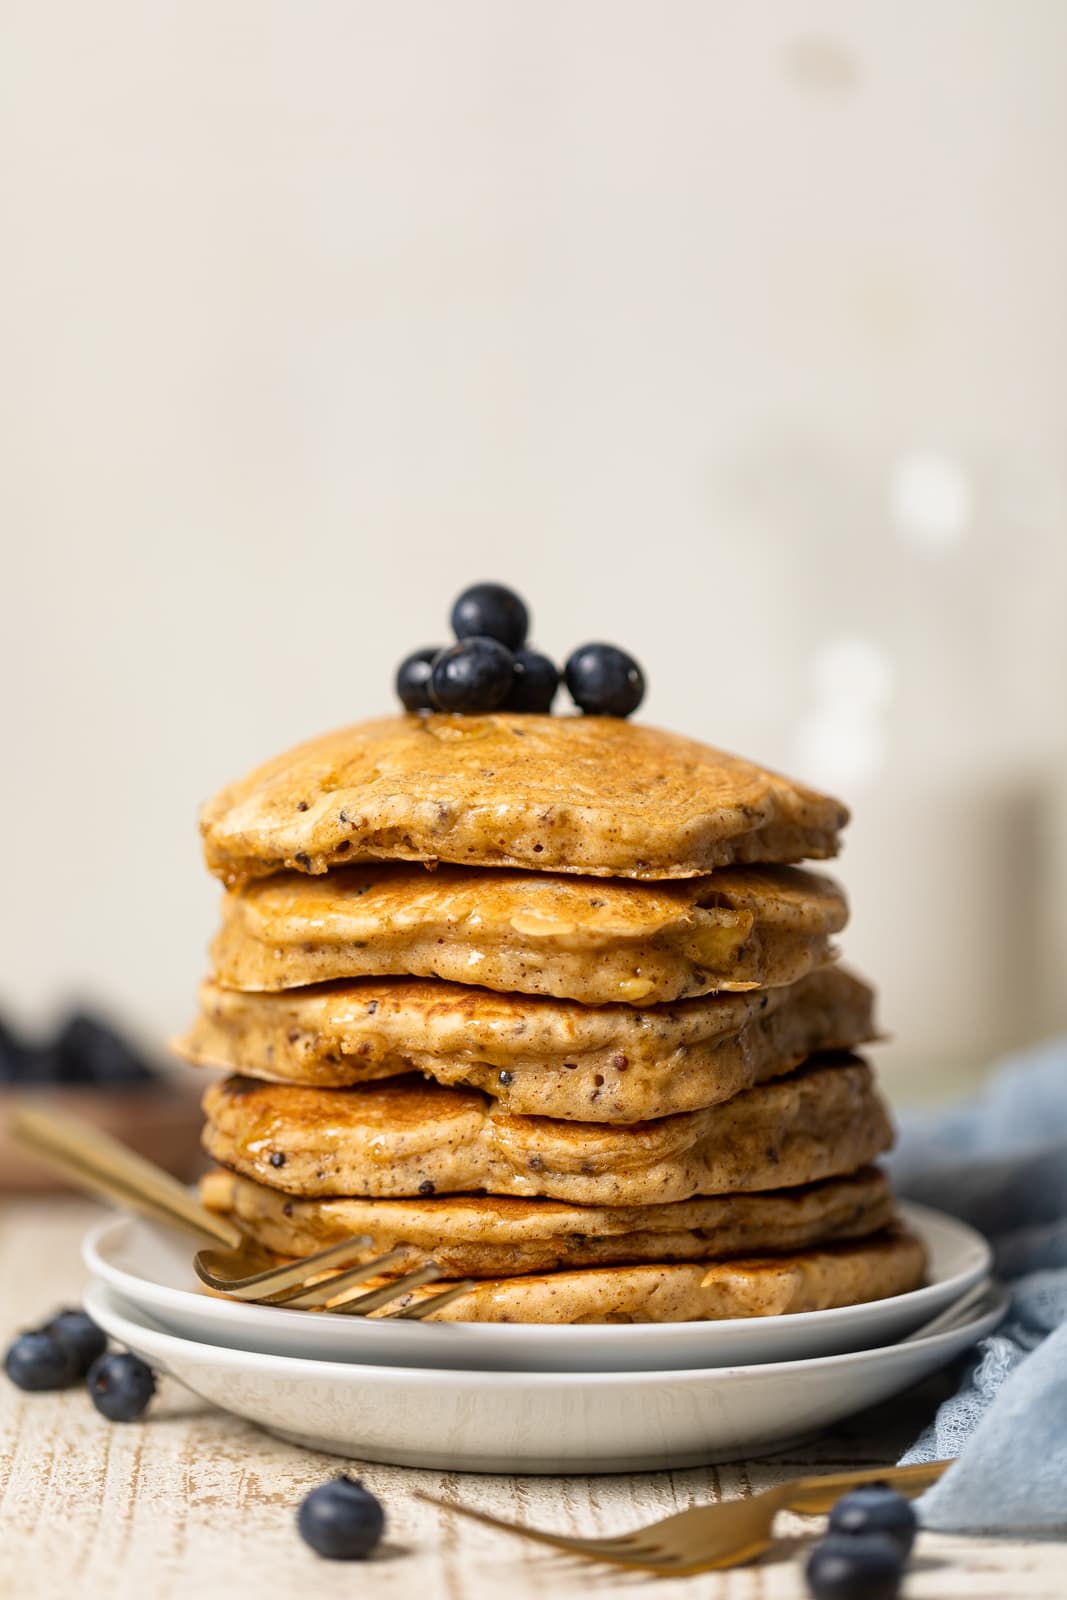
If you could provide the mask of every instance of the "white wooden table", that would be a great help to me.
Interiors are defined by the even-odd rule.
[[[744,1494],[802,1471],[888,1463],[918,1429],[930,1397],[894,1403],[849,1424],[805,1453],[703,1470],[613,1477],[552,1479],[461,1476],[349,1463],[387,1506],[389,1540],[372,1564],[324,1563],[296,1535],[293,1512],[306,1490],[342,1470],[338,1459],[299,1450],[207,1406],[166,1380],[143,1424],[109,1425],[78,1389],[61,1395],[23,1395],[0,1378],[0,1598],[18,1600],[239,1600],[243,1597],[398,1600],[565,1600],[572,1596],[654,1593],[692,1600],[781,1600],[806,1594],[798,1557],[817,1522],[782,1518],[783,1549],[750,1568],[680,1580],[662,1580],[581,1563],[419,1504],[411,1493],[416,1488],[547,1526],[582,1532],[612,1532],[693,1503]],[[77,1301],[84,1279],[77,1243],[96,1210],[85,1202],[11,1201],[0,1210],[0,1338],[39,1321],[56,1306]],[[1067,1591],[1067,1545],[1052,1542],[975,1540],[923,1534],[905,1590],[911,1600],[953,1596],[964,1600],[1060,1600]]]

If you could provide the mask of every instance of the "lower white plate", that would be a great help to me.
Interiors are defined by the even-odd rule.
[[[610,1472],[688,1467],[765,1453],[828,1427],[856,1411],[889,1398],[945,1364],[996,1325],[1006,1307],[1006,1295],[995,1289],[964,1327],[908,1343],[810,1360],[665,1372],[597,1373],[470,1371],[358,1365],[247,1352],[177,1337],[151,1326],[99,1281],[89,1288],[85,1306],[98,1324],[158,1370],[171,1375],[203,1399],[298,1444],[353,1458],[441,1470],[516,1473]]]
[[[630,1372],[792,1360],[888,1344],[922,1325],[990,1272],[991,1256],[987,1242],[967,1224],[923,1206],[902,1206],[903,1218],[926,1241],[930,1262],[927,1286],[903,1295],[832,1310],[728,1321],[622,1325],[557,1325],[430,1323],[378,1320],[246,1305],[202,1293],[191,1264],[194,1245],[173,1231],[138,1219],[114,1218],[96,1227],[86,1238],[82,1254],[89,1271],[164,1330],[193,1339],[269,1354],[363,1363],[488,1370]]]

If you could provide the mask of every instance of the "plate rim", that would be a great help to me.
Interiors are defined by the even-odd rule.
[[[239,1368],[250,1363],[255,1370],[269,1369],[280,1363],[288,1373],[323,1377],[330,1374],[347,1383],[365,1384],[377,1377],[401,1378],[419,1387],[464,1379],[497,1389],[516,1385],[544,1387],[554,1384],[599,1388],[619,1384],[717,1381],[755,1373],[766,1376],[801,1377],[806,1373],[873,1363],[900,1352],[934,1351],[959,1341],[962,1336],[988,1324],[987,1332],[995,1327],[1010,1305],[1010,1291],[1004,1284],[991,1279],[988,1292],[995,1297],[993,1305],[975,1311],[965,1322],[920,1339],[898,1340],[888,1345],[787,1361],[748,1363],[695,1368],[592,1371],[446,1368],[335,1362],[326,1359],[253,1351],[196,1340],[143,1324],[140,1318],[108,1306],[116,1320],[167,1346],[188,1347],[209,1352],[225,1366]],[[86,1294],[87,1310],[103,1295],[107,1306],[114,1291],[96,1279]],[[985,1335],[977,1332],[971,1342]]]
[[[993,1255],[988,1241],[974,1226],[948,1213],[920,1203],[902,1201],[898,1213],[924,1238],[931,1223],[957,1231],[959,1250],[970,1249],[976,1257],[972,1266],[911,1291],[853,1305],[760,1318],[728,1318],[697,1324],[692,1321],[648,1324],[419,1323],[418,1328],[450,1329],[445,1337],[465,1339],[504,1348],[532,1338],[549,1345],[590,1346],[606,1337],[618,1345],[649,1343],[653,1338],[666,1342],[683,1337],[679,1329],[692,1336],[694,1325],[722,1331],[723,1338],[750,1328],[756,1320],[763,1332],[818,1328],[830,1320],[861,1323],[889,1305],[916,1310],[920,1323],[922,1310],[930,1301],[955,1297],[991,1274]],[[208,1300],[191,1289],[174,1288],[116,1267],[100,1251],[105,1238],[122,1225],[160,1226],[135,1215],[111,1213],[92,1226],[82,1239],[81,1258],[88,1271],[128,1301],[140,1306],[138,1296],[146,1285],[158,1303],[179,1310],[203,1309]],[[239,1310],[265,1329],[278,1327],[283,1308],[241,1304]],[[343,1326],[351,1333],[352,1319],[321,1312],[317,1320],[329,1327]],[[135,1285],[132,1294],[123,1283]]]

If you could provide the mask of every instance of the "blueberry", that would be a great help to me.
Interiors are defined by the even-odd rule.
[[[129,1352],[102,1354],[90,1367],[86,1381],[89,1394],[98,1411],[111,1421],[122,1422],[137,1420],[145,1410],[155,1391],[155,1378],[150,1368],[137,1356]]]
[[[8,1083],[24,1081],[31,1075],[29,1070],[30,1054],[28,1048],[4,1022],[0,1019],[0,1083]]]
[[[63,1389],[70,1386],[78,1376],[67,1349],[46,1330],[36,1330],[20,1334],[9,1347],[5,1355],[4,1369],[11,1381],[19,1388],[28,1391],[49,1391]]]
[[[76,1012],[69,1017],[55,1039],[45,1051],[37,1075],[41,1080],[65,1084],[126,1085],[150,1081],[153,1076],[151,1070],[124,1039],[106,1023],[87,1013]]]
[[[910,1554],[917,1532],[917,1518],[910,1502],[901,1494],[885,1484],[873,1483],[850,1491],[837,1502],[830,1514],[828,1526],[831,1534],[852,1535],[875,1533],[890,1537],[897,1545],[904,1559]]]
[[[815,1546],[805,1567],[808,1587],[816,1600],[897,1600],[903,1569],[903,1560],[898,1546],[883,1534],[857,1534],[848,1535],[829,1535]]]
[[[404,659],[397,670],[395,683],[397,695],[407,711],[412,712],[431,709],[430,680],[433,662],[443,647],[428,647],[414,652]]]
[[[514,656],[514,675],[512,685],[504,704],[506,710],[544,714],[549,712],[559,684],[559,673],[553,662],[541,653],[526,648],[517,650]]]
[[[441,711],[463,713],[488,712],[500,706],[511,688],[513,679],[513,656],[500,642],[488,637],[473,637],[465,639],[443,651],[434,661],[431,678],[431,694],[434,706]]]
[[[84,1377],[95,1360],[107,1350],[107,1337],[85,1312],[79,1309],[63,1309],[45,1325],[43,1331],[49,1334],[66,1352],[74,1373],[79,1377]]]
[[[341,1476],[308,1492],[300,1506],[297,1517],[298,1529],[305,1542],[320,1556],[338,1560],[362,1559],[370,1555],[381,1538],[385,1523],[383,1508],[375,1496],[365,1489],[360,1481],[346,1476]]]
[[[625,718],[637,709],[645,694],[645,681],[641,668],[633,658],[617,647],[604,643],[590,643],[577,648],[566,662],[565,673],[567,687],[576,704],[587,714]]]
[[[521,598],[510,589],[495,583],[481,583],[468,588],[455,601],[451,615],[451,624],[457,639],[461,640],[475,636],[493,638],[513,652],[525,644],[529,623],[528,610]]]

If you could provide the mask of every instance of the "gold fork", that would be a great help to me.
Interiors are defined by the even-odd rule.
[[[693,1507],[621,1536],[598,1538],[577,1538],[533,1529],[463,1505],[447,1502],[417,1491],[417,1498],[443,1509],[571,1554],[621,1567],[648,1571],[667,1576],[683,1576],[742,1564],[758,1557],[771,1545],[774,1517],[783,1508],[807,1515],[829,1511],[843,1490],[876,1482],[890,1484],[911,1499],[935,1482],[951,1463],[942,1461],[910,1466],[801,1477],[741,1499]]]
[[[403,1297],[416,1288],[443,1275],[437,1262],[425,1261],[407,1273],[354,1297],[341,1293],[366,1280],[379,1277],[387,1269],[416,1256],[411,1248],[403,1245],[370,1261],[359,1261],[342,1270],[323,1275],[332,1266],[341,1266],[373,1243],[370,1236],[358,1236],[282,1266],[275,1265],[242,1276],[254,1258],[228,1249],[203,1249],[195,1255],[193,1264],[198,1277],[211,1289],[242,1301],[298,1309],[326,1309],[337,1314],[365,1315]],[[449,1286],[445,1291],[387,1314],[393,1319],[420,1319],[467,1293],[474,1283],[468,1279]]]
[[[319,1309],[342,1297],[330,1310],[361,1316],[401,1299],[416,1287],[442,1276],[442,1269],[434,1261],[423,1261],[413,1270],[357,1296],[347,1294],[349,1289],[416,1255],[405,1245],[371,1261],[358,1260],[373,1243],[370,1235],[352,1237],[282,1266],[232,1221],[206,1209],[175,1177],[87,1122],[22,1102],[11,1113],[10,1128],[15,1139],[87,1193],[212,1242],[194,1257],[194,1267],[201,1280],[216,1291],[244,1301],[300,1309]],[[391,1318],[420,1319],[458,1298],[474,1285],[465,1279],[447,1290],[385,1314]]]

